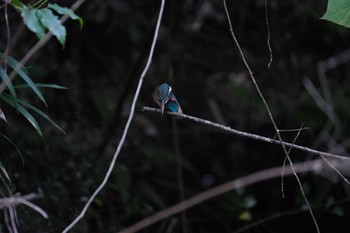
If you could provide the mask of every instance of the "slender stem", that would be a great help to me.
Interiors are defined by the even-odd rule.
[[[270,58],[270,59],[268,63],[268,67],[269,69],[271,65],[273,60],[273,57],[271,45],[271,36],[269,22],[268,5],[268,4],[267,0],[265,0],[265,16],[267,31],[268,35],[267,36],[267,45],[269,50]]]
[[[165,3],[165,0],[162,0],[158,18],[154,35],[147,62],[143,71],[140,77],[139,81],[133,100],[130,111],[130,113],[121,138],[117,148],[113,156],[113,158],[102,182],[91,196],[78,216],[65,228],[62,233],[65,233],[72,229],[84,216],[92,202],[99,193],[104,187],[106,185],[115,165],[117,158],[125,141],[131,122],[133,118],[137,100],[141,89],[144,78],[150,66],[152,59],[156,43],[158,36]]]
[[[8,8],[9,0],[4,0],[4,15],[6,27],[6,34],[7,39],[5,52],[4,53],[1,57],[1,62],[0,66],[4,65],[4,69],[7,73],[7,58],[9,50],[10,44],[11,35],[10,32],[10,27],[8,17]]]
[[[4,0],[5,3],[4,4],[5,19],[7,35],[7,42],[6,49],[4,54],[5,56],[5,60],[7,55],[8,55],[10,43],[11,36],[10,31],[10,27],[8,17],[8,5],[10,1],[8,0]]]
[[[283,162],[283,166],[281,178],[281,190],[282,198],[284,198],[284,170],[287,158],[286,156]],[[294,147],[295,143],[301,132],[303,128],[303,125],[302,125],[294,138],[292,144],[294,145],[291,147],[289,147],[288,152],[289,155],[291,150]]]
[[[282,143],[283,141],[276,123],[273,117],[269,107],[257,83],[252,71],[249,66],[244,54],[237,39],[235,35],[226,3],[226,0],[223,0],[223,3],[230,29],[231,34],[234,41],[240,53],[242,59],[248,71],[252,81],[260,97],[263,102],[269,116],[271,122],[279,140],[281,143],[282,148],[285,155],[286,155],[287,159],[291,166],[291,167],[293,171],[292,161],[289,155],[285,145]],[[320,233],[319,227],[309,202],[306,196],[304,191],[300,180],[297,174],[294,171],[294,175],[296,179],[300,189],[300,191],[308,208],[313,221],[315,226],[318,233]]]

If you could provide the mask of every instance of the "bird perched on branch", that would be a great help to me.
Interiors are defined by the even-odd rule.
[[[182,113],[182,110],[174,94],[173,93],[172,88],[167,83],[163,83],[157,87],[153,93],[153,98],[156,103],[160,108],[161,114],[163,115],[165,110],[172,112]]]

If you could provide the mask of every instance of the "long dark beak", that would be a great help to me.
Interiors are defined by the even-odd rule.
[[[163,100],[162,100],[160,108],[162,116],[164,115],[164,111],[166,102]]]

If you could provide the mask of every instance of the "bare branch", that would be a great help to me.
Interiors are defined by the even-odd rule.
[[[242,59],[246,68],[248,71],[255,88],[259,95],[266,109],[271,122],[279,140],[281,143],[282,149],[290,164],[293,171],[292,161],[284,144],[278,128],[270,110],[270,108],[266,101],[264,96],[261,91],[258,85],[251,69],[247,61],[238,41],[235,35],[230,17],[226,3],[226,0],[223,0],[223,3],[228,22],[231,34],[234,41],[240,53]],[[300,180],[297,174],[294,171],[294,175],[297,181],[299,187],[303,196],[305,202],[309,210],[311,216],[316,228],[317,232],[320,233],[319,227],[315,217],[308,200],[303,190],[303,188]]]
[[[276,144],[281,144],[281,141],[266,137],[250,133],[245,132],[230,128],[229,126],[225,126],[211,121],[184,114],[182,114],[171,112],[166,112],[165,114],[171,115],[176,117],[190,120],[199,123],[211,126],[225,131],[231,133],[241,136],[250,138],[255,140]],[[282,141],[282,144],[287,147],[292,147],[295,149],[307,152],[314,155],[320,155],[328,157],[337,159],[350,161],[350,157],[346,157],[330,153],[320,151],[299,145],[287,142]],[[147,111],[160,113],[159,108],[143,107],[142,110]]]
[[[15,207],[17,205],[23,204],[31,208],[39,213],[45,218],[47,219],[48,217],[47,213],[42,209],[38,206],[30,202],[30,200],[36,199],[42,196],[37,194],[32,193],[32,194],[25,195],[23,196],[19,196],[19,194],[14,194],[16,195],[6,198],[0,198],[0,209],[4,209],[5,219],[6,225],[10,233],[11,232],[16,233],[18,232],[17,228],[18,224],[17,213]]]
[[[281,167],[275,167],[269,169],[257,172],[244,177],[239,178],[228,182],[211,189],[198,194],[188,199],[156,213],[134,224],[119,232],[120,233],[133,233],[145,228],[163,219],[167,218],[184,210],[194,206],[207,200],[227,192],[237,189],[259,182],[279,177],[283,168]],[[289,165],[290,166],[285,167],[285,175],[294,175],[294,172],[302,173],[303,172],[316,171],[320,171],[323,167],[321,158],[316,160],[294,164],[293,166]]]
[[[35,199],[41,198],[41,195],[39,194],[38,194],[33,193],[22,196],[19,196],[19,194],[15,194],[14,196],[5,198],[0,198],[0,209],[3,209],[9,206],[11,206],[21,204],[24,202],[22,201],[28,201],[28,202]]]

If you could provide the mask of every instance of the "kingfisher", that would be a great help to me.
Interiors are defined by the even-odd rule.
[[[173,93],[171,86],[166,83],[163,83],[157,87],[153,93],[153,98],[156,103],[160,108],[161,114],[163,115],[165,110],[167,110],[171,112],[183,113],[181,108],[174,94]]]

